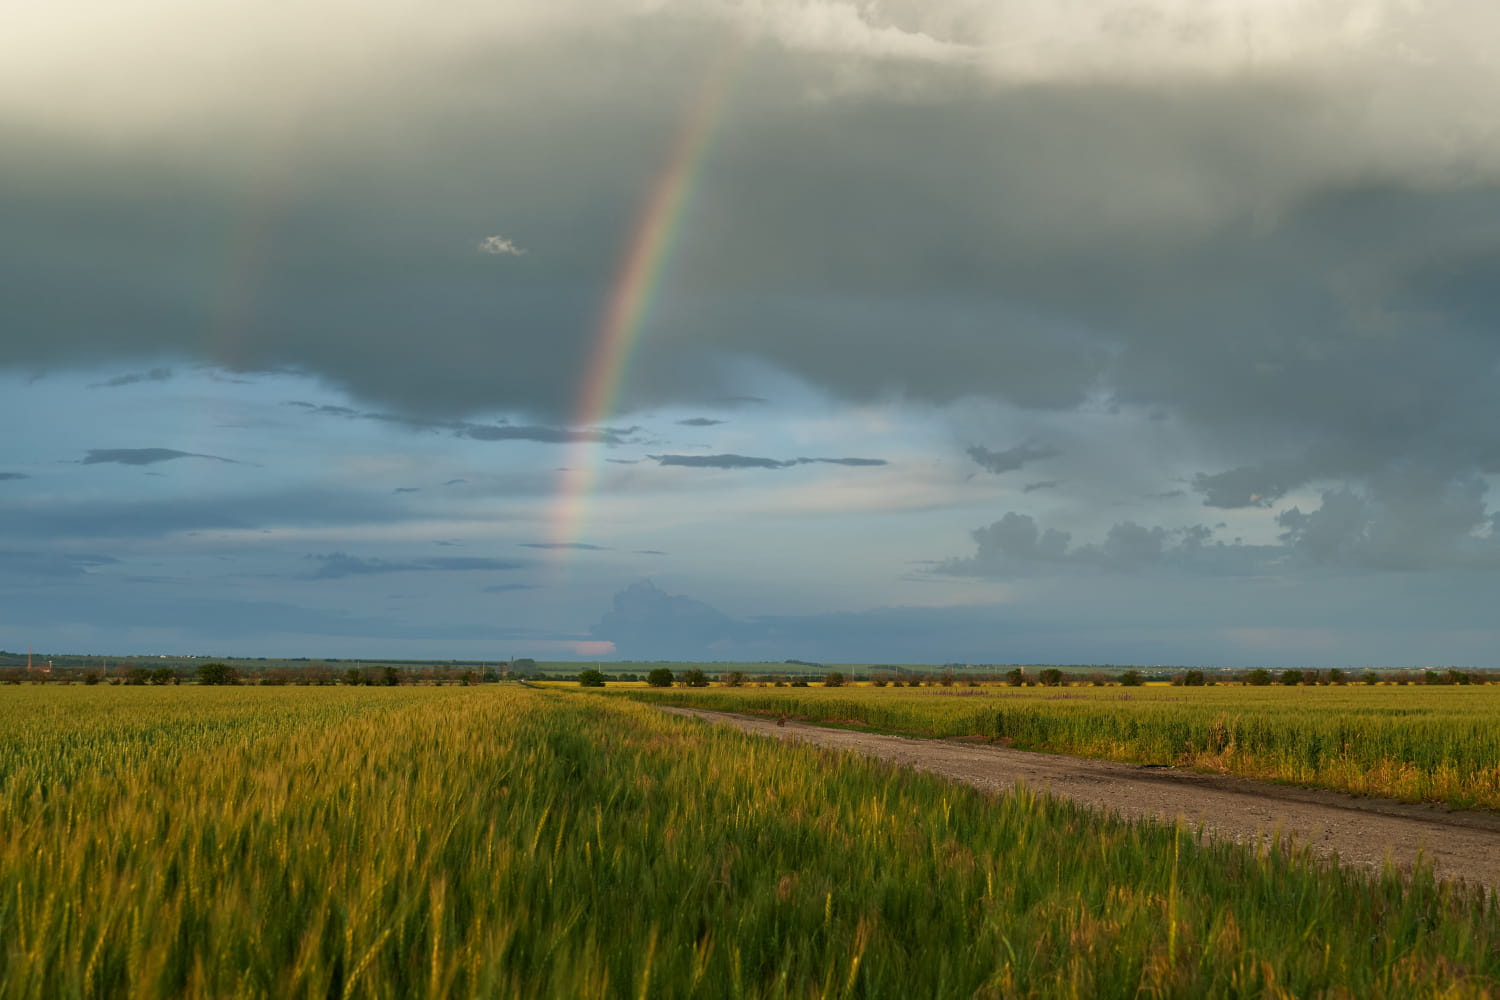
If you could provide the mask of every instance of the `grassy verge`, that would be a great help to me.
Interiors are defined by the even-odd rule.
[[[519,689],[143,689],[127,713],[79,688],[64,688],[0,704],[0,996],[986,997],[1029,996],[1480,996],[1500,984],[1500,925],[1493,902],[1430,880],[1372,879],[1293,855],[1198,843],[1190,832],[1113,820],[1025,793],[996,798],[867,760],[767,741],[661,714],[644,705]]]

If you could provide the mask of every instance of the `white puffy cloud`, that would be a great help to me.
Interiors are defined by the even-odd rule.
[[[480,253],[495,255],[505,255],[518,256],[526,254],[527,250],[516,245],[511,239],[498,235],[492,235],[484,238],[476,247]]]

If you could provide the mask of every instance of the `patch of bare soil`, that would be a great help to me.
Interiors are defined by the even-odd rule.
[[[994,793],[1003,792],[1020,781],[1032,789],[1127,817],[1173,821],[1180,817],[1189,826],[1201,825],[1210,836],[1245,843],[1268,842],[1276,835],[1346,864],[1379,870],[1387,860],[1408,872],[1419,855],[1441,879],[1461,880],[1500,890],[1500,816],[1449,810],[1444,806],[1411,804],[1179,770],[1024,751],[957,741],[910,738],[684,708],[666,707],[667,712],[733,726],[752,733],[850,751],[926,771]]]

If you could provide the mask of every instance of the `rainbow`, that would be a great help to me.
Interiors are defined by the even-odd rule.
[[[672,150],[645,203],[613,280],[570,422],[580,436],[570,445],[555,495],[549,539],[559,561],[583,534],[589,498],[595,490],[604,446],[588,433],[612,413],[668,262],[718,122],[743,50],[732,44],[716,62],[689,109]]]

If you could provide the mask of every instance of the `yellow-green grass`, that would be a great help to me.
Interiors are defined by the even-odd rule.
[[[1443,802],[1458,807],[1500,810],[1500,686],[1357,686],[1318,687],[1020,688],[993,686],[974,688],[677,688],[631,693],[630,697],[732,711],[787,714],[815,721],[863,725],[886,731],[949,738],[977,737],[1023,748],[1143,763],[1165,763],[1407,800]]]
[[[1294,854],[1199,842],[1190,831],[1110,819],[1024,792],[998,798],[875,762],[747,736],[624,701],[506,688],[0,689],[0,997],[523,997],[1482,996],[1500,984],[1500,924],[1493,899],[1417,876],[1369,878]]]

